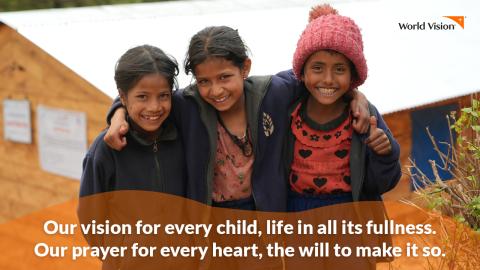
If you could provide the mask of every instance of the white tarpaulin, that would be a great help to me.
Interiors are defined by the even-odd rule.
[[[38,105],[37,110],[37,120],[38,142],[40,161],[42,169],[49,172],[76,179],[80,179],[82,171],[82,162],[86,152],[87,147],[86,126],[86,114],[83,112],[70,111]]]
[[[17,12],[0,13],[0,19],[7,23],[103,91],[113,97],[117,95],[113,74],[115,62],[128,48],[143,44],[151,44],[159,47],[171,54],[182,64],[191,36],[202,28],[212,25],[227,25],[237,29],[251,50],[253,75],[271,74],[290,68],[297,40],[307,23],[308,12],[312,5],[328,2],[342,14],[353,18],[361,29],[369,72],[366,82],[360,89],[382,113],[395,111],[462,95],[480,90],[480,80],[478,74],[478,64],[480,60],[480,1],[474,0],[397,0],[358,0],[354,1],[332,0],[328,1],[296,0],[204,0],[200,1],[170,1],[153,3]],[[444,16],[464,16],[464,29],[459,26]],[[429,25],[446,25],[455,24],[454,30],[430,29]],[[179,79],[181,88],[191,82],[191,78],[181,72]],[[401,29],[400,25],[425,25],[425,29]]]
[[[21,143],[30,144],[32,141],[31,118],[30,115],[30,102],[27,100],[19,100],[5,99],[3,102],[4,132],[4,136],[5,140],[8,140]]]

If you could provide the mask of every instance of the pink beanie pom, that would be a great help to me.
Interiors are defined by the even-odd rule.
[[[355,88],[364,83],[367,77],[368,70],[363,51],[363,42],[360,30],[353,20],[348,17],[339,15],[337,10],[326,4],[313,7],[309,13],[309,23],[301,35],[298,41],[296,50],[293,57],[293,71],[297,79],[301,79],[304,65],[310,55],[320,50],[333,50],[341,53],[351,61],[355,67],[358,77],[352,83],[351,88]]]
[[[320,5],[312,7],[309,13],[309,18],[308,22],[310,22],[315,19],[321,16],[327,15],[329,14],[338,15],[338,11],[329,5],[327,4],[323,4],[325,5]]]

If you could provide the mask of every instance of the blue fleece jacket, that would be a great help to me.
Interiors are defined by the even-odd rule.
[[[163,125],[161,132],[156,142],[150,142],[144,139],[137,133],[131,130],[127,134],[128,145],[121,151],[117,151],[110,148],[103,140],[105,131],[100,134],[94,141],[86,155],[83,162],[83,170],[80,187],[80,197],[99,193],[120,190],[141,190],[162,192],[180,196],[185,196],[185,184],[186,180],[185,169],[185,162],[183,154],[183,146],[173,122],[167,118]]]
[[[251,180],[253,197],[257,211],[286,211],[288,184],[283,166],[283,151],[282,146],[289,126],[288,109],[297,96],[297,82],[294,78],[292,72],[286,72],[278,75],[270,76],[249,77],[245,82],[244,91],[246,101],[247,121],[251,131],[255,158]],[[176,92],[174,96],[174,115],[183,140],[186,152],[187,171],[190,178],[187,184],[187,197],[204,203],[211,204],[212,198],[213,173],[217,143],[217,115],[214,108],[205,102],[199,95],[195,84]]]
[[[288,184],[283,163],[285,153],[283,153],[283,144],[289,125],[288,109],[298,96],[300,90],[299,83],[294,77],[293,72],[289,70],[272,76],[252,76],[245,80],[244,91],[246,103],[247,121],[251,131],[255,159],[251,180],[253,197],[257,211],[286,211]],[[174,92],[172,99],[172,114],[184,146],[185,153],[187,181],[186,197],[210,205],[212,200],[213,173],[217,143],[217,115],[215,109],[201,98],[195,85],[191,85],[186,88]],[[107,123],[116,109],[122,105],[118,98],[114,103],[107,117]]]

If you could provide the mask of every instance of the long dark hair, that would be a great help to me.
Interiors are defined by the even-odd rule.
[[[244,61],[248,58],[247,52],[248,48],[239,35],[237,30],[235,30],[227,26],[211,26],[203,29],[197,33],[191,38],[188,50],[185,59],[184,65],[187,76],[190,72],[195,76],[195,67],[203,62],[210,57],[216,57],[223,58],[232,62],[236,66],[242,69]]]
[[[138,81],[142,79],[145,75],[154,74],[159,74],[165,77],[169,84],[171,90],[178,88],[176,77],[179,73],[178,64],[174,58],[166,54],[159,48],[149,45],[142,45],[130,49],[122,55],[115,65],[115,75],[114,77],[116,84],[118,90],[126,94],[129,90],[133,88]]]

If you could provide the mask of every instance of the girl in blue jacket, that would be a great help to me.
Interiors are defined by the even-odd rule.
[[[182,142],[170,114],[172,106],[171,97],[178,73],[178,66],[175,60],[156,47],[144,45],[130,49],[120,57],[115,68],[115,80],[122,104],[127,112],[127,121],[131,129],[124,135],[130,143],[120,152],[109,147],[103,140],[106,131],[102,132],[91,145],[83,162],[83,172],[81,178],[78,215],[81,225],[88,226],[94,222],[98,224],[130,224],[146,216],[146,212],[155,214],[148,217],[158,221],[164,207],[170,207],[162,204],[151,204],[147,193],[143,199],[133,199],[130,194],[140,194],[136,192],[116,192],[94,196],[90,195],[112,191],[122,191],[129,190],[162,192],[184,197],[186,193],[186,175],[184,153]],[[143,238],[133,238],[128,235],[106,234],[98,234],[91,231],[84,233],[85,238],[92,247],[121,246],[130,246],[137,241],[145,243]],[[128,255],[120,257],[108,255],[102,262],[102,269],[138,269],[138,261]],[[177,205],[176,211],[183,214],[181,206]]]
[[[121,101],[128,115],[127,120],[131,128],[126,136],[130,143],[121,151],[116,151],[107,146],[103,139],[106,131],[102,132],[95,140],[87,153],[83,163],[83,173],[81,178],[80,197],[98,193],[117,190],[142,190],[163,192],[185,197],[185,162],[183,154],[183,147],[176,128],[170,116],[172,90],[176,82],[175,78],[178,73],[178,67],[176,61],[158,48],[147,45],[143,45],[131,49],[121,56],[116,65],[115,72],[115,80],[119,93]]]
[[[227,26],[214,26],[203,29],[191,38],[185,62],[186,72],[194,75],[196,83],[174,93],[173,98],[174,109],[173,113],[185,147],[186,163],[189,180],[187,184],[187,197],[211,205],[222,207],[268,211],[286,211],[288,183],[283,165],[284,155],[282,146],[289,126],[288,115],[288,108],[297,97],[300,90],[298,82],[290,71],[273,76],[248,77],[251,65],[251,61],[247,54],[247,49],[237,31]],[[106,139],[115,148],[121,148],[126,142],[118,143],[120,135],[125,131],[122,110],[118,110],[113,119],[111,128],[112,132]],[[365,129],[368,117],[364,108],[363,118],[356,126],[360,130]],[[112,109],[119,108],[117,103]],[[363,99],[365,108],[367,103]]]

